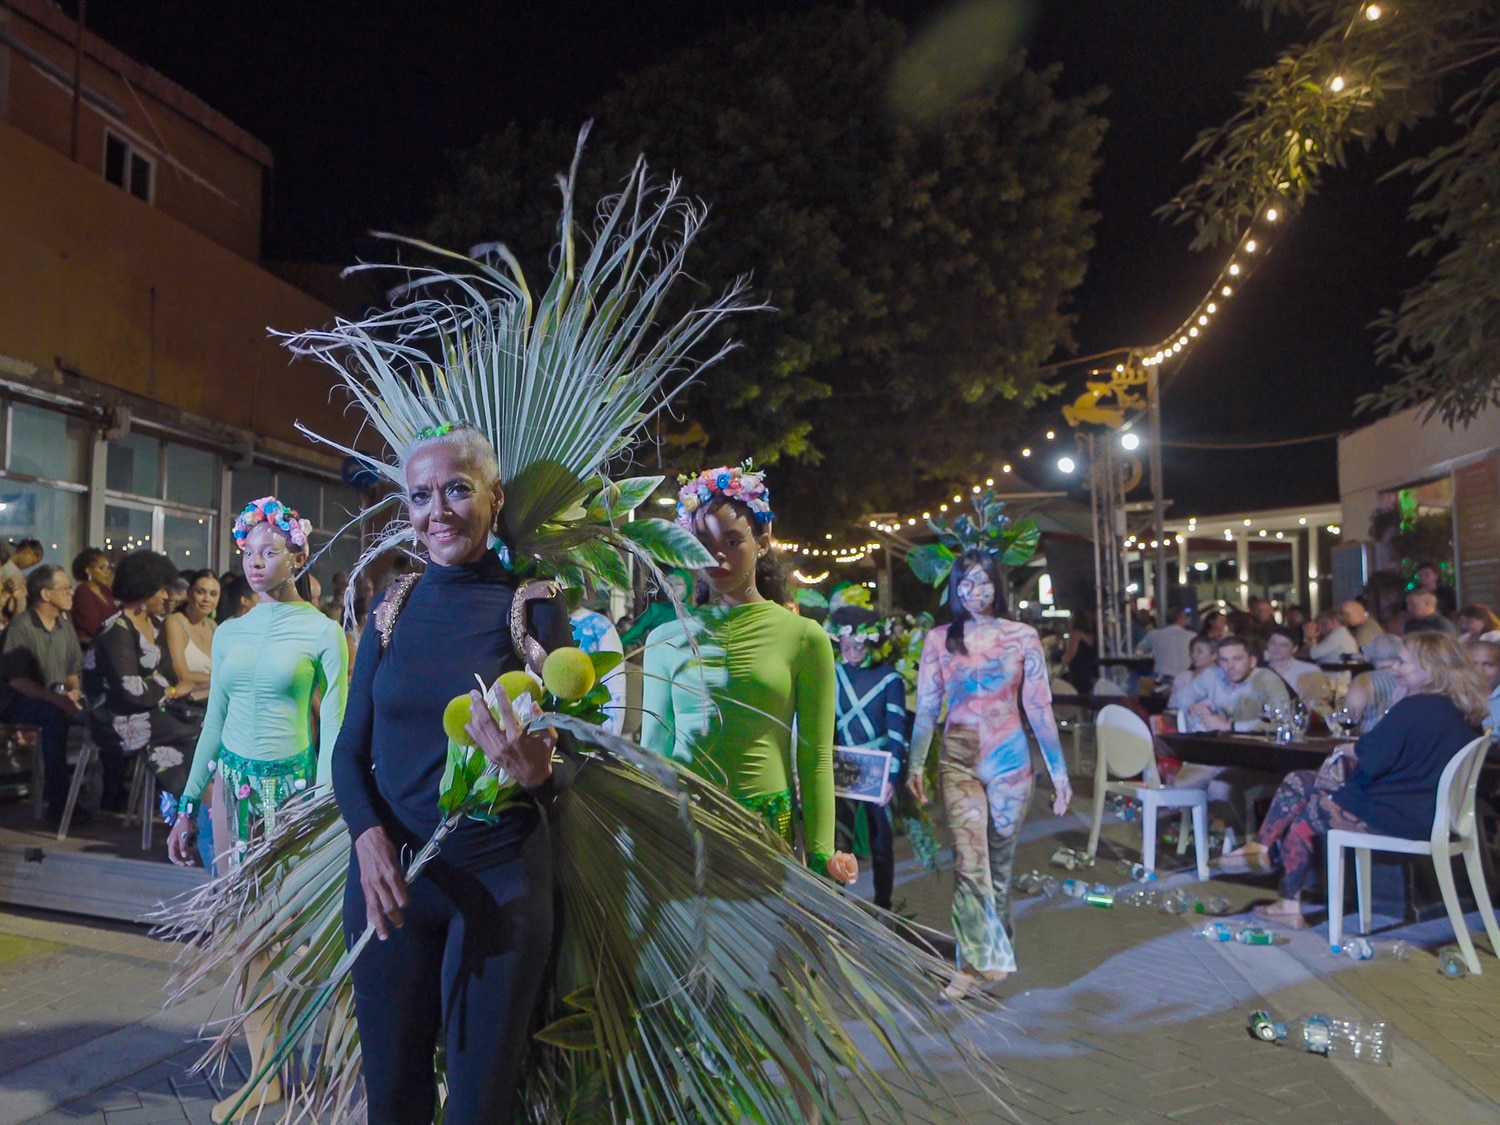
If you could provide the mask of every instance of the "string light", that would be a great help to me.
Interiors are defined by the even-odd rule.
[[[1329,89],[1334,93],[1339,93],[1344,89],[1345,81],[1341,75],[1335,75],[1328,83]]]
[[[1364,14],[1367,21],[1374,22],[1380,19],[1382,14],[1382,10],[1380,6],[1376,4],[1370,4],[1364,9]]]

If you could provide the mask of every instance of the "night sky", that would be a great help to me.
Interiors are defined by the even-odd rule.
[[[268,258],[350,262],[368,228],[417,231],[450,153],[515,120],[525,126],[547,118],[574,128],[591,104],[624,74],[720,25],[799,4],[738,0],[537,0],[433,0],[423,3],[274,0],[206,4],[199,0],[91,0],[89,27],[197,94],[272,146],[277,159]],[[1193,175],[1181,158],[1199,130],[1229,116],[1244,75],[1297,36],[1289,26],[1269,30],[1234,0],[1037,0],[1027,43],[1033,64],[1062,64],[1061,93],[1108,87],[1102,114],[1110,120],[1095,197],[1101,220],[1085,284],[1075,298],[1080,353],[1156,341],[1180,322],[1218,271],[1224,252],[1189,253],[1190,228],[1162,223],[1152,213]],[[1397,156],[1378,149],[1329,181],[1184,364],[1169,371],[1163,404],[1168,441],[1261,442],[1352,428],[1353,399],[1381,384],[1368,323],[1421,273],[1404,252],[1420,233],[1402,220],[1409,181],[1375,182]],[[1167,449],[1166,489],[1176,516],[1334,500],[1337,495],[1335,447],[1332,442],[1270,451],[1228,453]],[[911,0],[878,5],[919,28],[945,5]],[[1054,406],[1036,416],[1036,429],[1065,428]],[[1036,482],[1058,488],[1053,456]]]

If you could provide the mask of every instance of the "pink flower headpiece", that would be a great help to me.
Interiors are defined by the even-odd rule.
[[[724,466],[704,470],[696,476],[681,475],[675,522],[684,529],[692,530],[694,513],[716,494],[744,503],[751,511],[756,521],[761,524],[769,523],[773,517],[763,471],[755,471],[752,459],[747,459],[740,468]]]
[[[283,532],[292,546],[299,549],[306,549],[312,525],[310,521],[300,517],[296,511],[282,503],[273,496],[267,496],[253,501],[246,505],[235,521],[232,534],[237,544],[242,544],[251,529],[258,524],[267,523]]]

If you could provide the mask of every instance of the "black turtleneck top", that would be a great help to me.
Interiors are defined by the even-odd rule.
[[[442,712],[452,698],[476,688],[476,674],[489,684],[501,673],[524,667],[512,646],[508,620],[517,581],[492,551],[476,563],[453,567],[429,565],[411,592],[383,649],[372,611],[356,659],[344,720],[332,759],[335,794],[353,839],[381,824],[398,845],[425,843],[441,822],[437,796],[446,761],[447,739],[442,726]],[[506,811],[495,826],[468,820],[446,840],[442,853],[451,859],[474,862],[508,849],[529,834],[539,820],[536,805],[528,801]],[[573,644],[567,610],[561,597],[549,602],[534,602],[528,611],[531,630],[548,650]],[[536,796],[547,797],[561,782],[551,780]]]

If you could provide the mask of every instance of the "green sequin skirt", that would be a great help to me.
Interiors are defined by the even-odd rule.
[[[288,800],[304,793],[313,786],[316,778],[317,758],[315,750],[310,747],[302,752],[287,758],[269,761],[244,758],[221,748],[217,761],[217,769],[223,781],[227,818],[236,839],[236,850],[243,852],[256,833],[274,831],[278,808]]]

